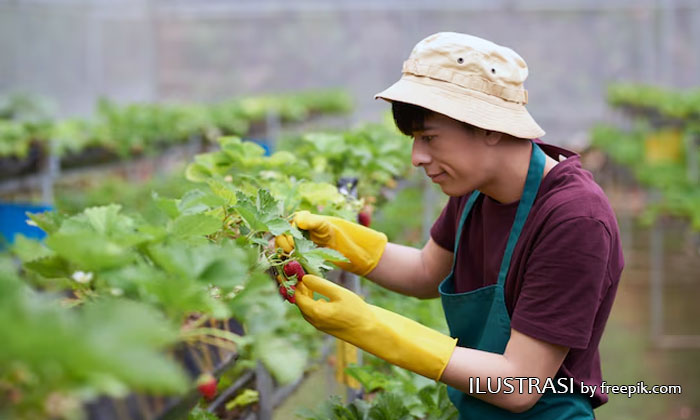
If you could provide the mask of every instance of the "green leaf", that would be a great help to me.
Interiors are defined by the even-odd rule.
[[[347,258],[339,252],[333,249],[327,248],[317,248],[312,250],[305,253],[306,256],[310,255],[316,255],[323,259],[327,261],[340,262],[350,262]]]
[[[226,410],[232,410],[237,407],[244,407],[248,405],[253,404],[259,401],[259,392],[251,389],[245,389],[231,401],[226,403]]]
[[[130,250],[115,243],[108,239],[88,234],[66,234],[58,233],[47,237],[46,242],[47,246],[53,250],[56,254],[66,259],[72,263],[77,267],[84,270],[95,271],[117,267],[129,263],[135,256]]]
[[[107,235],[113,232],[118,232],[125,228],[131,227],[130,219],[124,217],[120,217],[119,213],[121,209],[121,206],[117,204],[111,204],[111,205],[99,207],[94,207],[85,209],[84,213],[93,229],[100,235]]]
[[[213,176],[213,173],[204,165],[200,163],[190,163],[187,167],[185,171],[185,175],[188,180],[194,182],[204,182]]]
[[[76,237],[91,237],[94,242],[99,238],[126,248],[134,246],[149,239],[148,236],[142,234],[137,231],[134,219],[119,213],[121,209],[121,205],[111,204],[106,206],[93,207],[85,209],[82,213],[73,216],[64,221],[58,233],[59,234],[68,235]]]
[[[11,248],[12,253],[18,257],[21,261],[26,262],[55,255],[54,253],[43,245],[40,241],[33,239],[27,238],[23,235],[19,234],[15,236],[15,240]]]
[[[69,265],[64,259],[57,256],[46,257],[38,258],[23,264],[24,268],[35,272],[47,278],[53,278],[70,277],[71,273],[72,273]]]
[[[256,206],[259,212],[266,218],[276,217],[281,215],[281,208],[280,203],[278,203],[268,190],[262,189],[258,191]]]
[[[307,360],[307,356],[305,352],[298,348],[290,347],[288,342],[285,338],[269,335],[257,335],[255,343],[255,353],[278,382],[282,384],[289,384],[302,376]]]
[[[234,208],[239,213],[251,230],[264,232],[268,231],[268,227],[264,222],[264,215],[260,214],[257,207],[242,193],[238,191],[237,196],[238,203]]]
[[[376,369],[369,365],[361,366],[355,364],[351,364],[350,366],[346,367],[345,371],[351,376],[357,380],[367,392],[373,392],[379,390],[384,390],[388,388],[390,384],[390,380],[387,375],[376,370]]]
[[[204,212],[212,208],[224,206],[226,204],[225,200],[215,194],[211,191],[204,191],[196,189],[187,192],[180,200],[178,204],[179,210],[184,214],[195,214]]]
[[[189,214],[187,215],[183,215],[172,221],[170,228],[170,232],[177,237],[183,238],[195,236],[202,236],[209,235],[217,231],[221,228],[222,224],[221,220],[213,216],[205,214]]]
[[[292,230],[292,226],[289,222],[285,220],[280,218],[275,218],[277,219],[273,219],[265,221],[269,231],[272,235],[277,236],[285,233]]]
[[[178,207],[178,200],[174,199],[161,197],[155,192],[152,193],[152,198],[158,208],[166,214],[170,219],[174,219],[180,215],[180,211]]]
[[[236,192],[235,188],[228,183],[217,180],[212,179],[208,181],[208,183],[211,189],[217,196],[222,198],[225,201],[226,205],[234,205],[237,201]]]
[[[264,148],[256,143],[249,141],[242,142],[244,152],[244,156],[249,157],[259,157],[264,156],[265,152]]]
[[[345,197],[339,192],[335,186],[327,183],[322,183],[304,182],[299,185],[299,194],[303,200],[305,200],[313,205],[327,205],[344,201]]]
[[[303,238],[295,238],[295,247],[294,254],[296,257],[304,267],[308,273],[320,276],[324,276],[324,271],[333,268],[326,264],[325,263],[325,255],[336,255],[325,251],[317,251],[316,245],[311,241],[302,237]]]
[[[196,406],[188,415],[187,420],[220,420],[219,417],[214,414],[209,412],[200,406]]]
[[[207,252],[204,247],[200,253],[205,264],[204,268],[199,273],[199,279],[206,284],[210,284],[221,287],[232,288],[239,285],[243,285],[248,279],[251,263],[255,262],[257,253],[253,251],[249,251],[238,247],[233,243],[226,243],[221,246],[210,245]]]
[[[378,420],[408,420],[409,414],[407,407],[405,406],[402,398],[394,393],[388,392],[384,392],[379,394],[369,411],[370,418]]]
[[[49,211],[41,213],[28,213],[27,216],[40,228],[49,234],[53,233],[58,230],[65,219],[65,217],[54,211]]]

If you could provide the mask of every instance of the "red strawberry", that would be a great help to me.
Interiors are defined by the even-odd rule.
[[[279,288],[279,292],[287,301],[291,303],[295,303],[295,286],[289,286],[289,290],[284,284],[280,284]]]
[[[283,269],[286,276],[290,278],[295,275],[298,281],[301,281],[303,277],[306,273],[301,265],[298,261],[291,261],[284,265]]]
[[[361,211],[358,215],[358,223],[364,226],[369,227],[371,223],[371,215],[369,212],[365,211]]]
[[[217,387],[218,383],[215,377],[209,373],[202,373],[197,380],[197,388],[201,395],[208,401],[213,400],[217,393]]]

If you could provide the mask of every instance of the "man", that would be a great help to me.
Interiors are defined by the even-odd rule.
[[[522,85],[529,71],[523,59],[512,50],[473,36],[455,33],[437,33],[419,42],[403,66],[402,79],[375,97],[390,101],[396,125],[404,134],[414,137],[412,160],[451,198],[431,230],[431,238],[421,250],[387,242],[384,234],[342,219],[299,212],[294,219],[298,227],[309,231],[315,243],[338,250],[351,261],[341,266],[398,293],[423,298],[441,297],[451,336],[444,335],[399,315],[369,304],[353,293],[320,277],[306,275],[298,289],[297,304],[305,318],[319,329],[347,341],[394,364],[447,384],[449,395],[463,419],[574,419],[593,418],[593,409],[608,400],[600,391],[584,396],[579,384],[598,385],[602,382],[598,345],[615,296],[623,264],[618,225],[606,197],[573,152],[538,141],[544,132],[525,109],[527,94]],[[312,299],[314,291],[328,297],[329,301]]]

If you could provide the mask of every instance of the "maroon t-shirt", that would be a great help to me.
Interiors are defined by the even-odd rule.
[[[604,193],[587,170],[582,169],[578,155],[570,151],[538,141],[545,154],[559,161],[561,155],[567,158],[553,167],[542,181],[534,203],[514,251],[505,285],[505,300],[512,328],[531,337],[571,348],[556,377],[572,377],[577,386],[582,382],[587,385],[601,385],[602,378],[598,346],[611,309],[624,263],[616,218]],[[465,223],[456,259],[455,274],[455,293],[467,292],[496,283],[509,232],[515,217],[518,203],[501,204],[482,193],[475,203]],[[451,197],[431,230],[431,236],[438,245],[452,252],[461,213],[470,195]],[[591,403],[595,408],[609,400],[599,387]]]

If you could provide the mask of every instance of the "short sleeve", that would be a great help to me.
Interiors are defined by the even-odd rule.
[[[521,291],[513,311],[511,326],[519,332],[550,343],[578,349],[586,349],[589,343],[600,304],[611,282],[608,273],[608,264],[611,248],[611,235],[600,220],[588,217],[578,217],[561,223],[544,233],[527,260],[527,267]]]
[[[430,232],[432,240],[441,247],[453,253],[456,230],[457,218],[456,216],[459,204],[459,199],[451,196],[443,209],[440,215],[431,228]]]

